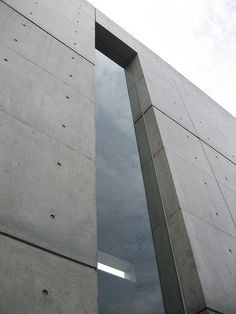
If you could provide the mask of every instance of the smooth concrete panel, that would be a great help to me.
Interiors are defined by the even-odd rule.
[[[200,140],[179,125],[154,108],[154,112],[160,132],[148,132],[148,138],[152,148],[155,144],[162,139],[170,169],[181,208],[188,210],[197,216],[217,226],[223,230],[234,235],[236,230],[225,198],[216,180],[214,171],[206,155]],[[153,155],[155,163],[159,164],[163,157],[154,154],[159,151],[154,148]],[[144,117],[152,115],[151,109],[145,113]],[[154,125],[154,123],[147,122],[147,130],[151,129],[150,125]],[[178,209],[173,206],[170,213],[167,210],[167,215]],[[206,148],[213,153],[215,152],[210,148]],[[164,178],[160,178],[161,183]],[[231,165],[232,163],[225,159]]]
[[[166,313],[195,313],[205,308],[205,302],[193,255],[183,219],[178,222],[173,225],[178,228],[170,234],[169,223],[166,217],[169,212],[170,220],[176,211],[181,213],[180,206],[165,151],[161,142],[161,138],[155,117],[154,108],[150,108],[135,124],[135,128],[144,181],[151,224],[153,231],[153,236],[157,254],[157,258],[165,304]],[[172,251],[179,247],[179,255]],[[181,308],[181,299],[185,299],[183,308]],[[181,239],[176,236],[179,232],[181,236]],[[188,258],[184,257],[186,253]],[[150,145],[147,145],[148,141]]]
[[[207,157],[211,165],[213,171],[216,177],[217,181],[236,192],[236,165],[232,162],[216,151],[209,146],[203,143],[203,147],[205,151]]]
[[[84,155],[94,159],[95,157],[95,106],[89,99],[73,89],[50,74],[20,56],[14,52],[0,45],[0,87],[1,91],[0,98],[0,109],[23,122],[63,144],[69,147],[73,150],[77,150]]]
[[[178,140],[174,147],[172,152],[166,148],[165,150],[159,146],[160,150],[156,149],[157,154],[152,154],[154,162],[154,170],[152,160],[147,155],[148,146],[145,146],[145,131],[149,132],[148,140],[155,145],[155,141],[153,137],[155,134],[153,125],[155,121],[154,109],[150,109],[135,124],[139,150],[141,159],[147,160],[142,167],[149,208],[151,223],[154,227],[154,241],[158,255],[158,260],[160,275],[163,281],[162,284],[165,290],[164,298],[169,298],[171,293],[177,294],[171,290],[175,287],[168,287],[168,279],[171,275],[170,260],[170,255],[165,251],[160,242],[163,242],[165,230],[165,225],[163,215],[168,214],[168,210],[173,209],[167,219],[167,229],[170,235],[170,239],[182,291],[187,313],[196,313],[207,307],[207,301],[199,276],[198,266],[195,261],[195,253],[192,249],[190,235],[186,227],[183,217],[186,209],[192,211],[193,218],[196,215],[200,216],[200,221],[211,220],[205,224],[214,223],[219,228],[225,227],[226,233],[231,229],[234,233],[234,227],[227,212],[227,209],[221,194],[213,176],[211,178],[206,171],[201,171],[200,167],[190,163],[184,160],[180,165],[177,160],[182,158],[173,152],[178,146]],[[192,150],[202,148],[195,137],[190,143],[189,156],[192,156]],[[180,131],[187,132],[183,128],[177,125],[180,130],[175,130],[175,134],[184,140],[186,136]],[[155,179],[150,178],[157,176],[160,192],[160,196],[153,192],[155,189]],[[214,211],[216,204],[223,211],[216,216]],[[160,141],[157,125],[156,127],[156,142]],[[166,160],[166,156],[170,159],[171,154],[173,157],[169,165]],[[166,307],[167,313],[172,313],[173,309]],[[196,177],[195,172],[200,173],[200,181]],[[184,144],[180,149],[180,153],[184,153]],[[173,159],[176,166],[176,171],[173,170]],[[181,182],[176,184],[177,177]],[[176,203],[172,202],[177,195]],[[163,124],[168,128],[167,121]],[[205,236],[205,242],[210,240]],[[182,212],[180,205],[185,209]],[[169,121],[173,129],[172,121]],[[162,132],[168,132],[162,128]],[[217,220],[214,220],[213,214],[214,214]],[[145,128],[144,119],[146,123],[146,130]],[[205,186],[206,181],[209,186]],[[184,189],[181,193],[180,189]],[[215,275],[217,279],[217,272]]]
[[[185,88],[180,88],[180,91],[187,108],[192,120],[198,136],[208,144],[217,150],[235,163],[236,161],[236,144],[235,140],[236,136],[236,119],[232,116],[209,97],[199,90],[198,92],[194,91],[193,89],[186,85]]]
[[[142,167],[150,161],[152,160],[152,153],[150,149],[150,145],[148,139],[146,129],[146,122],[144,119],[144,117],[142,117],[136,121],[134,125],[137,142],[138,149],[140,162]],[[161,141],[158,141],[159,150],[160,150],[164,147],[163,146]],[[152,124],[153,128],[155,127],[155,124]],[[156,130],[158,130],[157,128],[156,126]]]
[[[167,213],[171,213],[180,209],[179,203],[173,182],[168,162],[160,134],[155,117],[154,110],[155,109],[151,108],[135,123],[135,130],[138,148],[146,192],[152,227],[154,228],[164,223],[163,216],[160,216],[159,211],[161,207],[158,200],[159,200],[157,192],[156,193],[152,192],[158,181],[158,184],[161,202],[165,212],[164,218]],[[155,179],[150,179],[154,176]]]
[[[159,137],[158,129],[152,107],[142,117],[135,122],[135,129],[144,183],[150,220],[155,248],[157,256],[158,269],[159,269],[163,298],[164,300],[166,313],[174,314],[177,313],[185,313],[185,306],[182,299],[182,290],[179,284],[178,274],[176,270],[175,257],[172,253],[172,246],[167,224],[166,223],[166,209],[179,208],[179,204],[176,195],[162,143]],[[153,135],[156,134],[156,142],[150,145],[147,135],[148,133]],[[158,166],[154,165],[153,158],[157,153],[163,158],[158,158]],[[154,150],[156,153],[152,154]],[[157,175],[159,179],[157,182]],[[147,114],[151,112],[153,114]]]
[[[183,293],[187,313],[196,313],[209,306],[217,311],[221,309],[215,301],[214,287],[202,280],[210,267],[210,262],[206,263],[204,272],[199,273],[198,263],[204,263],[199,255],[192,247],[192,235],[187,228],[183,215],[190,215],[206,225],[214,228],[231,239],[231,243],[235,243],[235,226],[229,211],[229,207],[225,200],[230,198],[217,183],[213,171],[200,140],[181,126],[154,108],[150,108],[135,124],[140,156],[141,160],[145,161],[142,167],[146,189],[148,190],[147,197],[149,203],[153,209],[150,216],[152,221],[160,222],[155,228],[155,234],[161,233],[162,223],[158,209],[160,205],[151,192],[155,183],[150,181],[150,174],[147,170],[148,161],[152,164],[151,155],[153,159],[164,211],[168,218],[167,224],[178,274]],[[217,285],[218,280],[222,281],[222,277],[219,273],[218,266],[210,270],[214,275],[214,284]],[[231,304],[226,304],[233,314],[233,293],[230,294]],[[213,239],[205,236],[206,247],[211,246]],[[228,297],[218,288],[218,298]],[[234,267],[231,263],[226,271],[235,273]],[[227,279],[223,280],[222,286],[227,286]],[[160,234],[155,241],[156,246],[160,240]],[[170,259],[166,257],[166,268]],[[158,258],[165,253],[159,252]],[[234,203],[232,196],[231,207]],[[232,279],[231,286],[235,283]],[[170,202],[176,198],[176,202]],[[201,234],[201,228],[197,231]],[[152,150],[149,154],[147,149]],[[217,259],[216,253],[213,258]],[[160,268],[162,274],[165,272]],[[215,238],[217,244],[217,234]]]
[[[188,130],[200,137],[204,141],[218,150],[228,158],[235,162],[235,152],[236,148],[235,139],[236,135],[235,118],[228,113],[213,100],[167,64],[163,61],[153,58],[146,58],[140,55],[140,60],[147,85],[151,98],[152,104],[165,113]]]
[[[179,208],[178,200],[174,197],[175,192],[171,176],[169,170],[164,150],[160,141],[158,144],[158,130],[154,114],[153,114],[146,118],[147,113],[154,110],[150,109],[146,114],[135,122],[135,129],[144,183],[150,220],[155,248],[157,256],[157,260],[165,306],[166,313],[174,314],[177,313],[185,313],[184,305],[182,301],[182,292],[179,283],[178,275],[176,271],[175,258],[172,253],[172,248],[171,241],[169,237],[168,227],[166,223],[166,208]],[[156,139],[159,147],[158,151],[162,158],[158,158],[158,167],[153,164],[151,147],[148,142],[147,133],[148,127],[150,132],[156,133]],[[157,174],[160,180],[157,181]],[[165,193],[162,192],[164,188]]]
[[[165,225],[159,225],[157,229],[152,230],[155,248],[157,255],[157,260],[163,296],[165,308],[165,313],[172,314],[186,314],[185,305],[182,299],[182,293],[183,295],[182,287],[180,287],[178,273],[177,275],[176,269],[175,256],[173,259],[172,250],[172,245],[169,238],[169,232]],[[194,301],[200,300],[195,295]],[[191,277],[193,281],[193,276],[191,276]],[[188,273],[186,269],[186,274]]]
[[[51,36],[4,4],[0,2],[1,6],[0,15],[0,36],[1,50],[8,55],[8,51],[3,49],[7,47],[16,53],[44,70],[70,87],[88,97],[91,101],[95,102],[95,90],[94,81],[95,69],[94,65],[75,53]]]
[[[164,225],[166,220],[165,219],[165,215],[163,209],[164,206],[165,208],[165,199],[161,197],[160,192],[161,192],[161,188],[156,179],[156,175],[154,166],[152,161],[150,161],[142,167],[143,178],[145,187],[147,201],[148,203],[148,207],[151,226],[153,230],[159,226],[160,225]]]
[[[195,167],[189,162],[170,152],[166,151],[168,161],[169,161],[170,168],[181,209],[189,212],[193,215],[227,233],[236,238],[236,229],[227,205],[218,184],[213,176],[211,176]]]
[[[157,123],[154,113],[154,108],[150,107],[141,118],[136,121],[134,125],[135,127],[136,134],[138,147],[139,149],[139,154],[141,165],[142,166],[146,164],[148,162],[164,148],[163,143],[159,129]]]
[[[183,212],[185,222],[198,271],[203,291],[205,296],[207,307],[217,312],[230,314],[234,314],[236,311],[236,270],[235,261],[236,243],[235,238],[189,213]]]
[[[205,152],[210,164],[215,177],[218,183],[228,208],[230,214],[236,226],[236,165],[232,162],[206,144],[202,143],[203,148]]]
[[[0,186],[0,230],[34,244],[85,263],[96,266],[96,214],[95,191],[95,162],[85,157],[62,144],[39,132],[5,113],[0,112],[0,148],[1,152],[0,171],[1,175]]]
[[[211,168],[209,167],[209,163],[206,157],[200,141],[199,139],[180,125],[158,110],[154,108],[153,113],[155,116],[156,122],[158,126],[161,139],[165,148],[171,150],[180,157],[185,159],[191,163],[195,166],[208,173],[212,174]],[[154,145],[156,140],[155,138],[155,133],[150,133],[149,137],[149,141]],[[144,115],[151,115],[151,112],[148,112]],[[157,135],[159,139],[159,135]]]
[[[0,312],[6,314],[70,314],[80,313],[81,314],[97,314],[97,298],[96,273],[94,269],[70,261],[25,244],[2,235],[0,235]]]
[[[150,63],[141,55],[136,55],[132,61],[125,69],[126,76],[129,94],[131,98],[137,97],[136,101],[131,100],[131,106],[133,114],[133,120],[135,121],[152,105],[154,106],[180,124],[195,134],[195,130],[190,117],[174,80],[170,78],[162,72],[162,67],[166,66],[163,60],[156,70],[154,65]],[[148,72],[155,71],[153,76]],[[157,64],[160,63],[159,59]]]
[[[151,105],[151,101],[147,90],[146,87],[145,79],[143,78],[136,82],[136,86],[129,91],[129,93],[134,94],[132,93],[137,93],[137,96],[139,101],[139,108],[137,107],[132,106],[135,108],[132,111],[132,113],[135,114],[135,109],[137,112],[135,116],[133,115],[133,120],[136,121]],[[138,110],[140,108],[139,112]]]
[[[126,67],[125,71],[127,83],[128,91],[130,99],[131,106],[133,119],[134,122],[152,105],[148,90],[146,84],[146,83],[138,56],[135,56],[130,64]]]
[[[213,168],[204,148],[206,146],[193,134],[152,106],[135,123],[135,128],[142,168],[151,222],[154,228],[154,243],[159,249],[158,255],[159,265],[164,253],[160,245],[161,234],[165,229],[165,216],[167,216],[167,229],[170,235],[171,244],[179,278],[187,313],[196,313],[204,309],[208,306],[218,311],[218,304],[211,302],[207,299],[211,294],[210,289],[200,277],[198,266],[201,255],[197,261],[195,255],[199,253],[192,249],[192,235],[187,228],[183,217],[185,214],[195,218],[227,235],[234,242],[236,238],[236,228],[226,199],[231,199],[230,206],[234,206],[234,195],[228,196],[216,180]],[[165,262],[159,266],[161,277],[165,272],[164,263],[167,270],[170,265],[170,256],[166,255]],[[159,194],[153,193],[156,184],[155,179],[151,179],[153,175],[156,176],[159,188]],[[212,239],[205,236],[206,246],[210,246]],[[216,268],[215,275],[215,283],[221,279]],[[168,292],[172,293],[170,287],[164,293],[164,297],[168,298]],[[163,287],[168,286],[167,279],[162,282]],[[234,272],[234,267],[229,266],[229,271]],[[212,153],[216,153],[212,148],[208,148]],[[229,182],[234,179],[229,175]],[[207,265],[204,271],[208,272]],[[204,278],[204,273],[200,274]],[[212,295],[216,294],[212,290]],[[171,313],[170,308],[167,313]],[[208,293],[204,292],[209,289]]]
[[[138,93],[136,87],[129,89],[128,91],[130,103],[132,104],[131,108],[133,119],[136,120],[140,117],[142,113],[141,106]],[[126,76],[126,81],[129,82],[129,80],[127,80],[127,71],[125,72]]]
[[[182,289],[187,313],[197,313],[208,306],[219,311],[218,304],[209,301],[212,293],[200,276],[205,277],[204,273],[199,273],[198,263],[202,261],[200,255],[196,261],[198,253],[192,247],[192,235],[186,227],[184,216],[188,215],[213,228],[224,234],[234,242],[236,238],[236,229],[221,189],[216,181],[210,165],[198,138],[154,108],[150,108],[135,124],[136,133],[141,161],[144,161],[142,168],[151,221],[154,226],[154,235],[155,245],[160,246],[161,233],[165,225],[161,212],[160,197],[164,212],[167,217],[167,227],[169,231],[173,252]],[[160,196],[151,193],[155,187],[155,180],[150,180],[152,171],[154,171],[158,181]],[[215,268],[215,283],[222,279]],[[212,239],[206,236],[204,240],[207,246],[211,245]],[[168,255],[165,260],[166,270],[170,262]],[[161,274],[165,273],[164,266],[160,265]],[[234,267],[229,265],[228,271],[234,272]],[[158,260],[161,256],[165,253],[159,250]],[[150,168],[154,161],[154,170]],[[221,285],[227,285],[226,281]],[[220,295],[220,289],[216,292]],[[147,149],[152,150],[149,154]],[[208,269],[206,264],[205,273]],[[232,198],[231,207],[233,202]]]
[[[38,1],[30,0],[6,0],[4,2],[11,6],[16,10],[39,26],[46,31],[61,41],[76,52],[93,63],[95,62],[95,8],[85,1],[71,0],[70,1],[62,0],[58,1],[54,0],[42,0]]]
[[[232,190],[226,186],[222,184],[220,184],[220,188],[225,199],[231,216],[233,220],[235,225],[236,225],[236,192],[233,190]]]
[[[145,80],[150,97],[152,105],[183,126],[194,134],[196,134],[196,132],[190,116],[177,86],[175,81],[170,77],[164,73],[163,74],[162,68],[157,67],[153,75],[152,72],[155,68],[146,62],[145,57],[144,59],[141,55],[140,60],[141,65],[144,74]],[[165,65],[163,61],[163,67]]]
[[[179,284],[182,290],[185,307],[185,313],[198,314],[201,310],[206,308],[206,302],[199,275],[198,270],[195,259],[195,253],[192,248],[191,243],[188,232],[186,228],[184,219],[183,212],[179,210],[169,217],[167,221],[169,235],[171,240],[172,248],[172,253],[174,257],[179,278]],[[157,228],[157,230],[162,227],[161,226]]]
[[[177,193],[175,185],[173,181],[172,175],[170,170],[170,166],[167,157],[165,150],[162,150],[153,160],[154,167],[156,172],[157,179],[160,191],[162,202],[164,207],[165,217],[167,217],[177,211],[180,210],[181,206]]]
[[[166,86],[170,82],[174,82],[179,89],[179,86],[184,87],[189,86],[195,93],[199,93],[199,89],[185,77],[157,55],[152,52],[147,48],[144,46],[141,55],[140,53],[138,54],[142,56],[140,58],[142,65],[142,70],[146,79],[155,82],[157,78],[158,83],[162,86]]]

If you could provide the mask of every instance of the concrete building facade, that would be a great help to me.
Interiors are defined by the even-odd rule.
[[[166,313],[217,313],[236,314],[236,121],[232,116],[164,61],[87,2],[82,0],[0,0],[0,171],[1,175],[0,204],[0,313],[8,314],[23,313],[97,313],[97,242],[96,219],[95,86],[95,47],[125,69],[126,77],[144,182]]]

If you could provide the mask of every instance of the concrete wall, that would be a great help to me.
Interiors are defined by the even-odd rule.
[[[85,1],[74,0],[66,1],[22,1],[0,1],[0,169],[1,176],[0,183],[0,312],[5,314],[22,313],[97,313],[96,252],[96,213],[95,190],[95,94],[94,90],[95,26],[95,9]]]
[[[222,108],[179,73],[101,13],[96,11],[96,20],[105,30],[110,51],[107,46],[103,52],[116,61],[119,50],[119,63],[125,68],[132,110],[150,216],[166,310],[167,313],[236,313],[236,191],[235,187],[236,179],[236,120]],[[131,60],[126,60],[122,57],[127,49],[127,56],[131,56]],[[133,58],[129,49],[138,53]],[[114,54],[112,47],[116,47]]]
[[[235,186],[236,178],[236,120],[185,78],[143,45],[89,4],[82,0],[7,0],[0,2],[0,169],[1,176],[0,183],[0,308],[2,313],[97,313],[96,290],[96,212],[95,189],[95,94],[94,90],[95,50],[95,18],[97,23],[97,47],[125,68],[153,233],[166,309],[166,313],[236,313],[236,190]]]

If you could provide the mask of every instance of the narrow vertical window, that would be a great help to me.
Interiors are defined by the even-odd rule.
[[[145,196],[130,106],[125,79],[124,70],[97,51],[96,58],[96,109],[97,147],[97,188],[98,232],[98,269],[99,314],[153,314],[164,313],[162,297],[157,268]]]

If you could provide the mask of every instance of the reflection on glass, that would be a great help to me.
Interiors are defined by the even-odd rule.
[[[132,119],[125,78],[124,70],[97,51],[96,60],[96,97],[97,149],[97,197],[98,219],[98,246],[99,252],[98,256],[99,262],[98,268],[99,314],[106,314],[163,314],[164,310],[153,245],[144,190]],[[109,267],[113,269],[113,273],[110,273]]]

